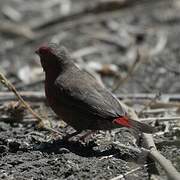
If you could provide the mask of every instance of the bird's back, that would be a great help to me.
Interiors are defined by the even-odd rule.
[[[124,114],[123,110],[117,98],[114,97],[108,90],[101,86],[95,78],[85,71],[81,70],[76,66],[72,65],[62,73],[59,75],[55,82],[55,86],[58,90],[59,94],[61,94],[62,99],[60,100],[62,101],[66,104],[67,103],[71,103],[72,107],[75,108],[83,110],[84,112],[88,112],[93,114],[102,118],[109,119],[120,116]]]

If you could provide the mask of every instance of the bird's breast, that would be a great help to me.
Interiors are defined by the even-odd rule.
[[[49,105],[55,113],[59,116],[64,120],[69,119],[71,119],[70,114],[71,116],[70,110],[61,100],[62,97],[60,95],[56,86],[48,82],[45,82],[45,94]]]
[[[45,94],[48,102],[51,107],[55,104],[57,103],[55,102],[57,98],[56,96],[57,96],[56,90],[57,92],[55,85],[54,87],[53,83],[48,83],[47,79],[45,82]]]

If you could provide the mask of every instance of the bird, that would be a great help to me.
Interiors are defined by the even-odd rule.
[[[122,106],[119,99],[112,94],[108,89],[100,84],[94,76],[86,71],[79,68],[75,63],[68,50],[64,46],[53,43],[49,43],[40,46],[35,52],[39,55],[40,59],[41,65],[45,73],[45,94],[49,105],[56,114],[64,121],[78,132],[81,132],[85,130],[90,130],[94,131],[99,130],[110,130],[123,127],[130,128],[134,129],[139,132],[150,133],[154,133],[154,127],[142,122],[129,118],[127,113]]]

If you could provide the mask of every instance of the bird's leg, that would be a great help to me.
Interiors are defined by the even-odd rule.
[[[63,136],[63,140],[68,140],[73,137],[81,133],[83,131],[80,130],[78,130],[70,134],[67,134],[64,138]]]
[[[91,130],[89,131],[83,135],[76,138],[78,139],[75,140],[80,141],[84,141],[85,143],[85,139],[92,134],[93,134],[97,131],[93,130]],[[77,135],[81,133],[83,131],[81,130],[77,130],[77,131],[70,134],[67,134],[64,138],[63,136],[63,140],[72,140],[70,139]]]
[[[86,133],[82,136],[79,138],[79,140],[84,141],[86,138],[92,134],[96,133],[96,130],[90,130],[90,131]]]

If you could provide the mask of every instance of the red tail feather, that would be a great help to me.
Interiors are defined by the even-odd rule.
[[[132,126],[127,117],[123,116],[125,117],[119,117],[113,120],[113,123],[115,123],[125,127],[132,128]]]
[[[128,117],[124,116],[120,117],[119,117],[113,120],[113,124],[114,123],[118,125],[130,128],[132,128],[139,131],[146,133],[151,133],[155,132],[155,131],[154,127],[151,126],[147,124],[140,122],[136,120],[130,119]]]

